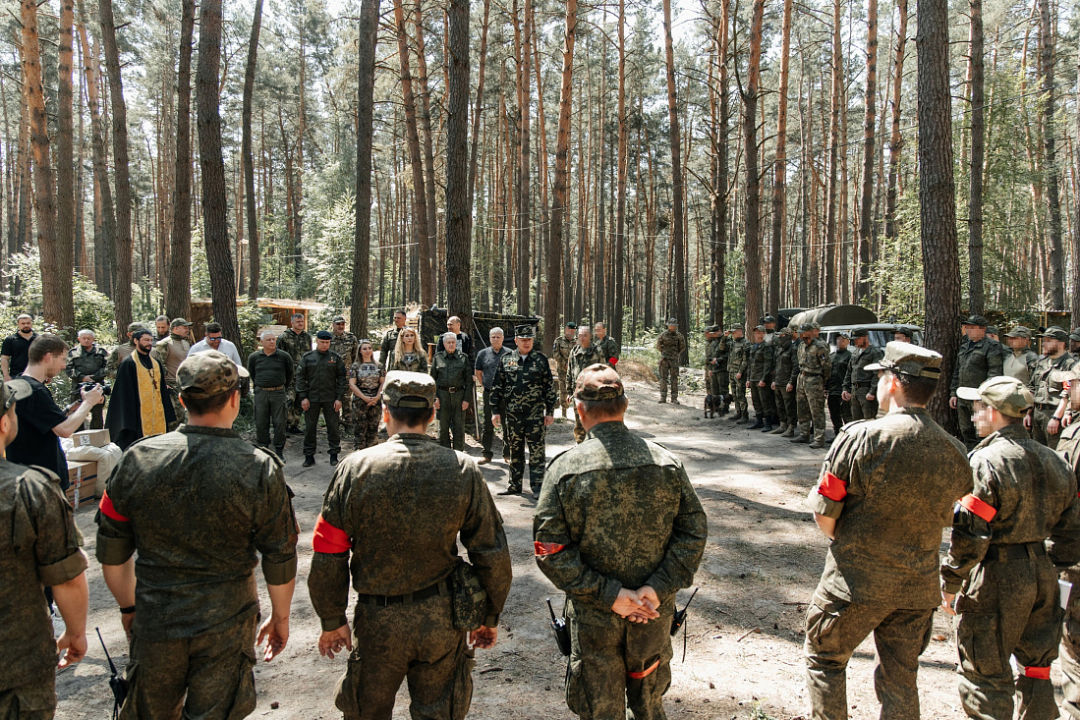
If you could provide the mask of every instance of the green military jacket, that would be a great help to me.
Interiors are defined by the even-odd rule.
[[[484,625],[495,628],[511,585],[512,566],[502,520],[474,458],[441,445],[424,434],[397,434],[382,444],[351,454],[339,465],[326,492],[313,539],[314,553],[308,583],[311,600],[326,632],[345,625],[350,573],[353,587],[359,594],[395,596],[425,589],[447,578],[460,561],[457,544],[458,535],[487,594],[488,617]]]
[[[730,350],[730,339],[722,336],[712,339],[707,343],[705,353],[705,367],[706,371],[727,373],[728,357]]]
[[[543,573],[576,604],[599,611],[595,616],[603,622],[618,624],[629,622],[609,611],[622,587],[633,589],[650,584],[663,602],[670,600],[678,589],[690,586],[703,555],[708,532],[707,517],[679,459],[663,447],[634,435],[623,422],[609,421],[593,426],[582,443],[550,461],[534,518],[533,532],[536,561]]]
[[[788,384],[794,385],[797,381],[799,372],[797,346],[790,337],[778,337],[775,343],[776,360],[773,380],[778,388],[785,389]]]
[[[353,333],[346,331],[339,335],[332,333],[333,337],[330,343],[330,350],[338,354],[342,359],[348,368],[351,364],[356,361],[359,345],[359,341]]]
[[[1016,378],[1025,384],[1029,384],[1035,375],[1039,360],[1039,356],[1028,347],[1018,352],[1007,347],[1004,356],[1002,374]]]
[[[458,349],[453,354],[437,353],[431,366],[430,374],[434,379],[438,388],[455,388],[464,389],[465,393],[471,398],[471,394],[474,383],[474,377],[472,365],[467,357]]]
[[[290,355],[293,359],[295,364],[299,365],[301,360],[305,354],[311,351],[313,345],[312,336],[306,331],[297,334],[292,328],[288,328],[278,337],[278,349],[282,350]]]
[[[826,457],[817,485],[809,494],[808,505],[814,512],[838,520],[835,537],[829,547],[819,589],[843,600],[868,603],[887,602],[893,607],[925,610],[940,605],[939,554],[942,530],[951,524],[955,502],[971,491],[973,484],[964,446],[936,423],[925,408],[911,407],[875,419],[848,423],[841,428]]]
[[[46,469],[21,466],[0,458],[0,608],[0,615],[4,620],[0,625],[0,692],[53,677],[56,670],[58,655],[52,624],[42,588],[63,584],[79,576],[87,567],[87,558],[80,548],[71,508],[60,489],[58,477]]]
[[[856,385],[870,384],[872,386],[876,385],[877,379],[877,372],[863,369],[868,365],[875,363],[884,357],[884,349],[870,344],[867,348],[858,350],[850,361],[843,383],[843,391],[852,393]]]
[[[95,343],[88,353],[80,344],[68,350],[66,372],[73,382],[73,389],[77,390],[77,383],[81,382],[83,377],[89,376],[93,382],[100,383],[104,381],[107,375],[108,355],[104,349]]]
[[[756,343],[750,346],[748,380],[753,383],[765,382],[767,386],[771,384],[773,378],[774,364],[774,346],[763,341],[760,343]]]
[[[292,493],[284,481],[281,461],[272,453],[252,446],[233,430],[181,424],[177,431],[136,440],[125,452],[109,481],[98,512],[97,558],[103,565],[122,565],[135,553],[136,601],[135,635],[152,640],[177,640],[222,631],[259,612],[259,600],[253,571],[261,553],[263,574],[269,585],[287,585],[297,574],[296,546],[298,529],[291,502]]]
[[[983,439],[968,456],[974,478],[974,488],[971,494],[963,498],[954,515],[949,554],[940,567],[945,591],[956,594],[984,558],[990,546],[1051,542],[1051,558],[1058,567],[1067,567],[1080,561],[1080,500],[1077,496],[1077,481],[1072,469],[1057,453],[1033,439],[1020,423],[1007,426]]]
[[[1061,384],[1053,380],[1052,375],[1055,370],[1069,370],[1076,364],[1076,358],[1066,351],[1056,359],[1046,355],[1040,357],[1029,385],[1036,405],[1056,405],[1060,400],[1063,388]]]
[[[167,385],[176,386],[176,373],[179,366],[187,356],[192,344],[189,339],[171,333],[169,336],[155,343],[151,353],[160,361],[165,370]]]
[[[568,370],[569,394],[574,393],[577,378],[584,369],[594,364],[605,363],[605,359],[601,349],[591,344],[588,348],[578,346],[571,356]]]
[[[331,351],[323,353],[313,349],[304,355],[296,369],[295,383],[297,400],[307,399],[311,402],[333,402],[346,399],[348,367],[337,354]]]
[[[561,372],[564,371],[568,365],[572,354],[579,345],[575,340],[568,340],[563,336],[559,336],[555,340],[552,350],[552,356]]]
[[[750,344],[745,337],[740,338],[728,338],[729,342],[730,352],[728,358],[728,368],[729,375],[733,378],[739,373],[743,374],[744,380],[748,369]]]
[[[422,352],[404,353],[402,357],[394,357],[388,368],[388,371],[398,370],[396,371],[421,372],[428,372],[429,367],[426,353]]]
[[[602,340],[598,340],[595,344],[603,355],[603,362],[613,367],[616,365],[619,357],[619,351],[618,344],[609,336],[605,336]],[[616,362],[611,362],[613,357]]]
[[[842,393],[845,380],[848,375],[853,356],[850,350],[846,350],[833,352],[830,357],[831,368],[827,385],[828,395],[839,395]]]
[[[131,340],[115,347],[109,354],[106,365],[106,370],[108,378],[115,378],[119,364],[128,357],[135,351],[135,345]]]
[[[987,337],[977,342],[973,342],[966,338],[962,342],[959,350],[950,388],[951,395],[955,395],[958,387],[977,387],[988,378],[999,376],[1003,374],[1003,364],[1005,352],[1001,344]]]
[[[492,407],[501,408],[508,414],[525,415],[535,418],[553,415],[558,402],[557,391],[548,360],[543,354],[533,350],[526,356],[522,356],[519,351],[514,350],[502,357],[494,379],[491,394]]]
[[[678,331],[666,330],[658,336],[655,346],[663,359],[678,362],[686,348],[686,341],[684,336]]]
[[[821,376],[826,383],[831,375],[831,358],[829,346],[823,341],[815,338],[810,344],[800,340],[798,344],[798,361],[801,374],[815,376]]]

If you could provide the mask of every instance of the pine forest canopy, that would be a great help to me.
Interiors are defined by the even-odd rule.
[[[227,337],[238,336],[236,296],[312,298],[351,313],[354,332],[405,303],[544,316],[545,347],[564,319],[606,320],[614,337],[628,341],[674,314],[684,332],[712,322],[755,321],[767,311],[832,303],[862,303],[882,317],[926,323],[928,340],[943,342],[961,308],[1019,313],[1077,308],[1080,266],[1078,15],[1047,0],[923,1],[918,9],[903,0],[701,0],[613,0],[596,4],[539,0],[347,0],[329,5],[319,0],[192,1],[22,0],[0,41],[0,237],[9,270],[40,256],[41,313],[62,327],[75,328],[74,275],[111,300],[117,326],[162,311],[185,315],[191,296],[211,296]],[[8,307],[31,304],[17,271],[2,278]]]

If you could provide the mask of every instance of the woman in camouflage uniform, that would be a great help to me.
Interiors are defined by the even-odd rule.
[[[419,342],[416,331],[407,327],[402,329],[399,334],[389,369],[394,370],[427,373],[429,369],[426,354]]]
[[[377,437],[382,411],[381,392],[385,374],[381,365],[375,362],[372,341],[365,339],[360,342],[358,360],[352,364],[348,372],[349,389],[353,396],[354,442],[356,450],[367,448],[377,444]]]

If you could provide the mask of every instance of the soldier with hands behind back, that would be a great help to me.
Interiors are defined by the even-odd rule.
[[[670,383],[672,403],[678,404],[679,369],[681,364],[681,357],[686,348],[686,339],[677,329],[677,322],[675,318],[668,318],[667,323],[667,330],[658,336],[655,346],[660,355],[658,372],[661,396],[659,403],[667,403],[668,387]]]

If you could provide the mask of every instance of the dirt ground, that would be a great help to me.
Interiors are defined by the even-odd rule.
[[[700,588],[689,617],[685,662],[681,662],[683,635],[674,638],[673,684],[664,704],[670,717],[794,719],[808,715],[802,649],[804,615],[824,562],[826,543],[802,503],[817,474],[823,454],[772,435],[751,432],[727,419],[704,420],[701,394],[683,396],[683,405],[658,405],[656,384],[638,381],[630,384],[628,425],[643,436],[662,443],[681,457],[709,516],[709,541],[696,582]],[[549,634],[546,597],[559,609],[562,599],[534,564],[531,535],[534,500],[528,496],[496,498],[506,526],[514,564],[514,581],[495,649],[477,652],[472,718],[572,718],[563,701],[565,664]],[[286,470],[301,527],[299,572],[288,647],[276,660],[256,667],[258,706],[253,716],[302,720],[340,717],[333,706],[333,689],[346,664],[343,656],[332,660],[319,657],[316,644],[320,627],[305,586],[311,558],[311,534],[331,472],[322,436],[316,467],[302,470],[299,435],[289,440]],[[81,664],[58,675],[59,719],[106,718],[112,706],[106,662],[93,630],[98,627],[121,666],[127,657],[119,615],[95,561],[90,560],[90,652]],[[920,686],[923,718],[964,718],[956,689],[955,652],[950,621],[937,613],[935,639],[921,659]],[[848,691],[852,719],[877,718],[880,708],[873,691],[874,646],[869,640],[859,648],[849,668]],[[558,418],[548,432],[548,456],[572,445],[573,421]],[[482,468],[493,493],[505,487],[508,470],[499,460]],[[87,553],[94,556],[94,511],[83,508],[75,516],[87,539]],[[394,718],[408,718],[408,700],[405,688],[400,691]],[[261,589],[263,611],[270,609],[265,590]],[[680,591],[680,605],[690,595]],[[1061,680],[1056,662],[1053,679]],[[475,444],[468,451],[479,457]]]

